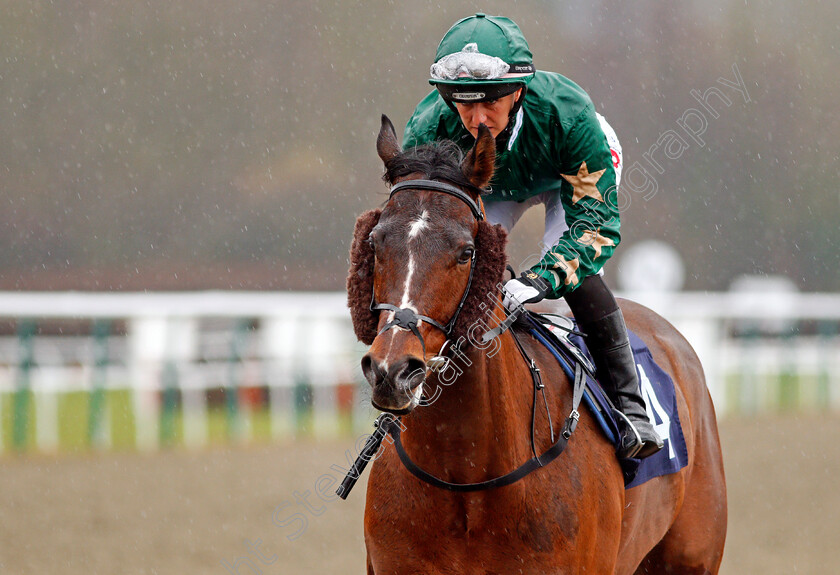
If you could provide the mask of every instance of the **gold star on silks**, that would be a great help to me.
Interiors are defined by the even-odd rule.
[[[564,285],[568,285],[570,284],[575,285],[579,282],[576,272],[579,266],[579,260],[575,258],[571,260],[565,260],[560,254],[552,253],[557,261],[552,267],[552,272],[556,274],[559,281],[559,274],[553,270],[558,269],[563,271],[565,275]]]
[[[581,165],[576,175],[569,175],[561,174],[562,177],[572,185],[574,190],[573,203],[576,203],[585,197],[590,197],[602,202],[604,201],[602,196],[596,185],[599,180],[606,170],[604,169],[591,173],[589,171],[585,161]]]
[[[601,257],[602,247],[608,247],[615,246],[614,241],[600,234],[598,229],[597,231],[587,230],[580,237],[577,242],[581,244],[593,247],[595,251],[595,258]]]

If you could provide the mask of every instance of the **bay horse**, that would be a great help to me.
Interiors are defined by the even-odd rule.
[[[545,387],[545,408],[533,412],[532,375],[509,329],[487,344],[479,337],[488,327],[487,312],[505,318],[497,287],[504,278],[506,233],[482,219],[480,192],[492,179],[496,142],[484,126],[466,157],[453,143],[443,143],[402,151],[391,122],[383,115],[376,149],[386,168],[385,182],[400,188],[381,209],[367,212],[356,221],[347,294],[356,335],[370,347],[361,368],[372,387],[371,401],[377,409],[401,416],[402,449],[419,468],[447,483],[478,483],[502,476],[552,445],[549,416],[560,422],[573,403],[570,383],[546,348],[525,332],[516,334],[523,348],[539,367]],[[725,538],[727,513],[724,474],[715,414],[699,360],[688,342],[669,322],[641,305],[620,301],[627,325],[647,343],[656,361],[675,382],[678,410],[688,450],[688,464],[681,470],[626,490],[614,449],[599,430],[592,414],[582,407],[578,427],[561,456],[518,481],[500,487],[475,491],[450,491],[421,480],[407,469],[391,445],[384,445],[372,465],[367,490],[364,530],[368,575],[562,573],[620,574],[649,573],[715,574],[720,568]],[[454,381],[429,367],[444,356],[461,364]]]

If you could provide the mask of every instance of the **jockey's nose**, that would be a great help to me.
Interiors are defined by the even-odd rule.
[[[477,126],[483,123],[486,124],[487,120],[487,115],[485,107],[480,103],[474,106],[472,111],[473,113],[473,125]]]

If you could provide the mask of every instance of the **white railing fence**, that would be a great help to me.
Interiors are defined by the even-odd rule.
[[[343,293],[196,292],[192,293],[5,293],[0,295],[0,447],[9,450],[115,447],[153,448],[169,444],[201,445],[215,441],[273,440],[300,435],[331,435],[365,430],[373,414],[366,399],[366,385],[357,366],[366,348],[354,340]],[[764,294],[677,293],[627,295],[653,308],[683,332],[703,362],[709,388],[720,416],[778,410],[840,410],[840,294]]]

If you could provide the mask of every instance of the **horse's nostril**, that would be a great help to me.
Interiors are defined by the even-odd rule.
[[[380,364],[369,354],[363,357],[361,361],[361,369],[368,383],[375,388],[386,384],[393,389],[413,390],[424,380],[426,368],[425,364],[421,359],[413,358],[406,358],[389,367]]]
[[[409,358],[406,362],[398,377],[400,382],[415,387],[420,382],[425,375],[426,367],[425,362],[416,358]]]
[[[382,376],[381,371],[376,366],[370,355],[368,354],[363,357],[361,361],[361,369],[366,379],[371,386],[375,385]]]

